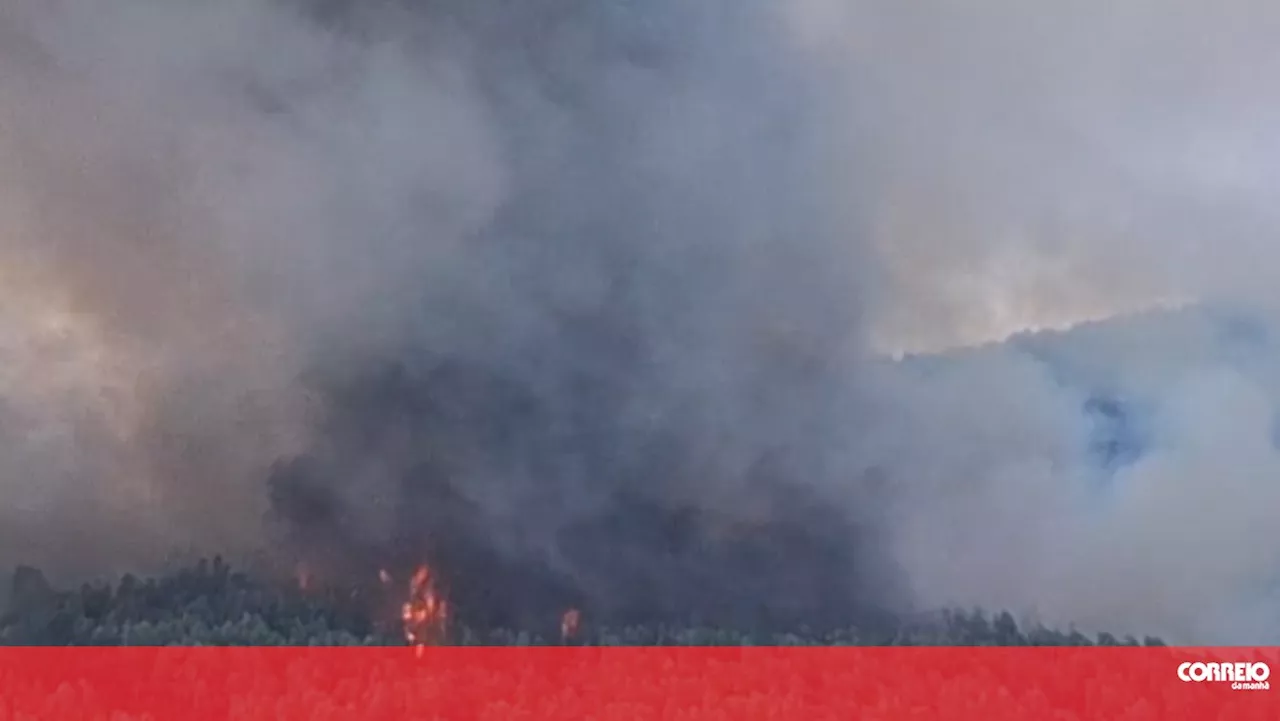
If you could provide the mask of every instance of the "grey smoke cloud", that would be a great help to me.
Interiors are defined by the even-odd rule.
[[[928,349],[1003,337],[1010,329],[1059,325],[1154,306],[1195,302],[1248,310],[1264,340],[1243,344],[1230,338],[1226,316],[1197,311],[1167,318],[1157,315],[989,349],[923,380],[904,380],[907,428],[887,434],[914,449],[885,451],[905,476],[911,503],[893,527],[918,598],[1013,605],[1053,621],[1148,630],[1179,639],[1253,641],[1276,634],[1274,537],[1260,517],[1276,504],[1267,469],[1274,460],[1274,348],[1268,341],[1274,315],[1273,110],[1263,79],[1278,59],[1266,36],[1277,20],[1274,11],[1257,3],[1071,3],[1052,8],[995,2],[963,6],[814,2],[798,14],[809,42],[877,77],[882,123],[877,128],[889,188],[876,244],[893,280],[876,317],[882,347]],[[1089,391],[1118,395],[1144,410],[1148,448],[1135,464],[1116,473],[1109,496],[1090,492],[1093,464],[1080,458],[1081,437],[1092,430],[1075,412]],[[932,503],[920,497],[947,497],[956,505]]]
[[[80,574],[153,566],[183,548],[251,554],[269,546],[267,477],[277,462],[308,452],[328,461],[324,484],[346,510],[348,534],[375,545],[394,533],[401,479],[431,454],[442,455],[501,545],[602,585],[563,545],[562,529],[597,514],[619,487],[754,523],[785,515],[762,478],[783,477],[857,523],[858,584],[891,587],[876,601],[912,607],[981,603],[1064,623],[1198,641],[1271,639],[1279,631],[1267,588],[1279,566],[1270,430],[1278,393],[1270,346],[1234,351],[1210,315],[1154,316],[901,364],[883,354],[943,350],[1173,302],[1224,302],[1273,320],[1273,110],[1267,90],[1277,12],[1259,3],[1071,3],[1051,8],[1012,3],[752,2],[327,3],[0,0],[0,301],[4,442],[0,555]],[[342,383],[389,359],[417,366],[439,356],[505,378],[537,402],[541,427],[492,438],[485,420],[425,431],[387,420],[367,444],[312,378]],[[1150,415],[1146,454],[1106,478],[1086,449],[1094,426],[1082,405],[1102,391],[1134,399]],[[485,404],[450,383],[459,418]]]
[[[1269,230],[1273,223],[1273,108],[1263,79],[1278,60],[1266,38],[1276,13],[1258,3],[1064,3],[1050,8],[1005,2],[912,4],[813,0],[797,4],[798,25],[808,41],[876,90],[876,143],[888,158],[881,169],[887,196],[877,212],[883,229],[879,244],[899,285],[881,331],[886,346],[934,349],[958,342],[994,339],[1027,325],[1063,324],[1165,301],[1249,293],[1256,302],[1269,298]]]

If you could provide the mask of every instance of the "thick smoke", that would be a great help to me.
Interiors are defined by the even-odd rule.
[[[1267,73],[1279,65],[1270,39],[1279,14],[1247,3],[1076,3],[1064,8],[826,0],[353,2],[0,0],[0,244],[4,449],[0,555],[76,575],[153,568],[186,551],[304,558],[336,574],[372,574],[378,564],[441,563],[462,607],[503,621],[570,602],[620,617],[806,618],[816,624],[869,610],[980,603],[1059,622],[1196,641],[1273,639],[1280,630],[1273,580],[1280,565],[1272,417],[1280,395],[1270,346],[1235,341],[1211,312],[1152,317],[901,362],[887,356],[1001,339],[1014,329],[1058,326],[1164,304],[1210,302],[1249,309],[1265,330],[1273,317]]]

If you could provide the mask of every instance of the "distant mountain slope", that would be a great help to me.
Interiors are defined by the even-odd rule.
[[[1144,452],[1151,436],[1150,421],[1178,386],[1200,376],[1227,376],[1243,380],[1271,398],[1280,398],[1280,364],[1274,328],[1257,314],[1209,306],[1193,306],[1172,310],[1158,310],[1086,323],[1067,330],[1022,333],[1002,342],[931,355],[908,357],[902,364],[911,372],[933,373],[954,363],[981,365],[1007,361],[1011,356],[1038,364],[1065,389],[1077,391],[1085,396],[1081,409],[1095,426],[1089,450],[1103,467],[1112,468],[1133,461]]]
[[[895,475],[903,520],[892,527],[895,552],[905,560],[916,596],[937,605],[997,604],[1060,624],[1134,629],[1184,643],[1253,643],[1280,640],[1280,532],[1273,516],[1280,503],[1280,451],[1277,417],[1280,412],[1280,359],[1267,315],[1206,306],[1116,318],[1063,331],[1019,335],[1002,343],[904,359],[882,377],[905,409],[892,438],[911,437],[885,454]]]

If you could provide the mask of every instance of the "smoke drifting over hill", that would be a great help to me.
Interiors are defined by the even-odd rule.
[[[1071,8],[820,0],[374,2],[0,0],[0,322],[3,447],[0,555],[79,575],[155,566],[176,550],[314,556],[340,574],[432,555],[452,574],[460,605],[502,617],[569,600],[619,616],[836,617],[845,611],[981,603],[1066,622],[1200,641],[1275,640],[1280,541],[1272,420],[1280,389],[1265,334],[1275,316],[1269,78],[1277,12],[1247,3],[1074,4]],[[899,363],[885,352],[941,349],[1169,302],[1210,301],[1250,310],[1263,339],[1241,343],[1216,316],[1185,314]],[[1098,460],[1097,435],[1120,424],[1127,466]]]

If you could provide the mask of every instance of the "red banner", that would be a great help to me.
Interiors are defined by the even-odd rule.
[[[419,655],[407,648],[146,648],[0,649],[0,721],[79,719],[177,721],[274,719],[591,719],[637,721],[656,719],[751,721],[755,719],[916,719],[1135,721],[1280,719],[1280,690],[1271,690],[1270,670],[1280,663],[1278,649],[1058,648],[427,648]]]

